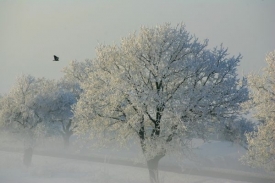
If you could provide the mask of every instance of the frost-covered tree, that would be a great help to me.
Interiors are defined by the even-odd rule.
[[[43,119],[44,114],[39,110],[41,102],[37,102],[37,98],[41,92],[47,84],[47,80],[43,78],[35,78],[29,75],[23,75],[18,77],[15,84],[9,93],[2,98],[1,103],[1,108],[0,119],[4,124],[6,126],[14,130],[19,133],[23,134],[25,138],[24,141],[25,148],[24,161],[25,165],[29,166],[31,161],[33,147],[35,138],[42,134],[44,130]]]
[[[250,91],[250,100],[244,106],[245,108],[250,110],[255,118],[259,120],[260,123],[257,130],[248,134],[247,136],[248,144],[248,152],[244,158],[245,162],[252,166],[257,167],[263,167],[269,170],[275,171],[275,51],[269,53],[266,57],[267,67],[264,69],[262,74],[250,74],[248,77],[248,84]]]
[[[121,44],[112,46],[106,45],[99,46],[97,50],[97,56],[93,61],[93,70],[82,83],[83,92],[75,108],[75,119],[78,124],[77,132],[81,134],[90,133],[91,137],[99,138],[99,143],[116,140],[123,144],[131,139],[138,139],[148,167],[151,182],[158,182],[158,164],[160,159],[165,156],[177,152],[184,153],[184,149],[190,149],[190,142],[193,137],[206,138],[210,128],[214,127],[218,122],[238,114],[240,110],[239,105],[247,99],[247,90],[243,81],[237,78],[236,68],[242,56],[228,57],[227,49],[220,47],[211,50],[207,49],[207,39],[202,43],[188,33],[183,25],[172,27],[169,23],[152,28],[142,27],[139,33],[131,34],[121,40]]]
[[[56,131],[62,135],[64,142],[64,146],[66,149],[69,145],[69,139],[73,133],[73,129],[77,126],[72,123],[73,112],[72,111],[72,106],[77,102],[77,98],[79,98],[80,91],[79,84],[75,82],[70,81],[63,79],[59,80],[50,82],[48,85],[37,99],[45,102],[40,106],[40,110],[44,111],[45,116],[43,117],[49,122],[47,125],[52,131]]]
[[[35,78],[29,75],[23,75],[17,79],[17,81],[10,93],[3,98],[1,108],[1,117],[2,121],[5,121],[5,125],[16,130],[18,132],[28,134],[28,146],[34,146],[35,135],[39,133],[52,134],[56,132],[62,135],[64,142],[64,148],[68,147],[69,143],[69,139],[73,132],[74,125],[71,119],[73,115],[72,111],[72,107],[76,102],[80,92],[79,83],[74,82],[63,79],[57,80],[49,80],[42,78]],[[25,143],[27,143],[27,139],[25,139]]]
[[[31,130],[36,128],[39,123],[43,122],[42,115],[40,111],[38,110],[41,104],[37,102],[37,98],[46,86],[48,82],[45,78],[36,78],[32,76],[28,75],[22,75],[17,78],[16,82],[9,93],[4,96],[1,102],[2,106],[1,118],[6,125],[17,127],[21,127],[25,129],[29,129]]]

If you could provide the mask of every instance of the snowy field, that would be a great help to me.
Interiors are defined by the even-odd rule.
[[[99,163],[75,160],[40,156],[36,155],[33,156],[33,163],[30,169],[26,169],[22,164],[22,153],[13,153],[0,151],[0,182],[3,183],[145,183],[149,182],[148,170],[144,168],[128,167],[130,166],[113,165],[106,163]],[[182,174],[160,171],[160,178],[162,183],[246,183],[241,181],[236,181],[207,177]]]
[[[145,166],[138,167],[140,164],[135,167],[133,161],[136,161],[139,148],[134,146],[129,149],[125,149],[113,151],[108,148],[99,151],[90,149],[80,148],[74,143],[71,144],[71,149],[64,151],[62,145],[62,141],[45,141],[35,148],[31,167],[27,169],[23,165],[22,161],[23,155],[23,145],[18,138],[13,138],[6,135],[0,137],[0,183],[142,183],[149,183],[149,178],[148,171]],[[256,175],[271,176],[262,171],[250,168],[241,164],[238,160],[245,152],[243,148],[228,142],[213,141],[210,143],[202,143],[202,141],[196,140],[193,142],[194,150],[198,156],[199,164],[188,160],[184,160],[182,165],[183,169],[178,168],[174,171],[177,163],[175,159],[167,157],[163,158],[160,162],[160,177],[161,183],[249,183],[265,183],[262,181],[258,182],[252,177]],[[185,168],[211,170],[218,170],[218,174],[232,172],[228,178],[219,175],[215,176],[211,174],[195,174],[181,173]],[[78,157],[88,157],[89,161],[61,158],[70,155]],[[249,180],[237,178],[234,175],[242,176],[243,172],[252,175]],[[59,157],[40,156],[43,154],[59,155]],[[11,152],[2,151],[9,148]],[[90,158],[98,159],[95,161],[90,161]],[[123,161],[130,165],[126,167]],[[170,171],[168,167],[173,167],[174,169]],[[275,183],[271,181],[266,183]]]

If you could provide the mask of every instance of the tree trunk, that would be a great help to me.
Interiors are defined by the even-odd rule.
[[[30,167],[32,159],[33,152],[33,148],[31,147],[30,147],[24,150],[23,160],[23,164],[27,167]]]
[[[147,160],[147,166],[149,171],[150,181],[152,183],[159,183],[159,179],[158,168],[159,160],[162,158],[158,156],[154,157],[153,159]]]
[[[71,134],[66,133],[62,135],[63,139],[64,147],[64,149],[68,149],[68,148],[70,144],[70,138]]]
[[[66,122],[62,121],[61,122],[63,129],[62,133],[61,131],[62,135],[64,144],[64,149],[67,149],[69,146],[70,145],[69,140],[71,136],[73,133],[72,129],[70,129],[70,128],[72,124],[72,120],[70,119],[67,125],[63,124]]]

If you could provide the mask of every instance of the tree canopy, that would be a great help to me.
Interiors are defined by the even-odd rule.
[[[22,75],[17,78],[16,82],[11,90],[8,94],[4,96],[1,102],[2,107],[1,114],[1,119],[8,125],[16,126],[20,128],[27,129],[33,129],[37,127],[37,125],[43,121],[41,111],[38,110],[40,106],[37,101],[37,97],[46,85],[48,81],[43,78],[36,78],[30,75]]]

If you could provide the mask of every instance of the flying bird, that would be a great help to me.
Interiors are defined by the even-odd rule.
[[[59,61],[59,56],[58,58],[55,54],[54,56],[54,60],[52,61]]]

